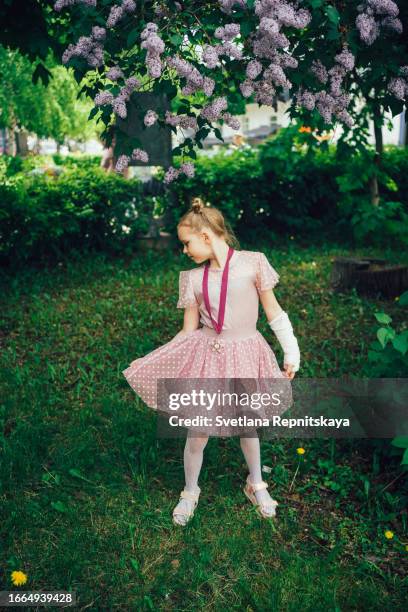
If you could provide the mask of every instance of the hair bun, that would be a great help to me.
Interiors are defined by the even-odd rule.
[[[193,199],[191,207],[192,211],[197,214],[200,214],[205,206],[203,201],[201,200],[202,199],[197,197]]]

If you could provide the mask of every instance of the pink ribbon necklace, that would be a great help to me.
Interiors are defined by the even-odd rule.
[[[226,300],[229,269],[229,262],[234,252],[234,248],[229,247],[226,263],[222,275],[219,307],[218,316],[218,321],[216,322],[212,317],[210,304],[208,290],[208,276],[210,264],[206,262],[204,270],[203,281],[202,285],[203,289],[203,295],[206,308],[214,328],[219,335],[222,330],[224,321]]]

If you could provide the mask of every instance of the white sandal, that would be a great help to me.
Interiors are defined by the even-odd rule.
[[[190,500],[193,504],[191,510],[186,512],[181,510],[176,511],[177,505],[173,512],[173,524],[185,526],[194,515],[194,511],[198,503],[198,501],[201,491],[200,487],[198,487],[198,493],[195,493],[188,491],[185,489],[181,492],[180,497],[179,504],[182,499]]]
[[[254,484],[250,482],[248,474],[246,481],[246,484],[243,489],[244,492],[247,497],[256,508],[257,513],[264,518],[271,518],[276,516],[276,506],[279,505],[277,501],[272,499],[272,502],[265,502],[261,504],[256,500],[255,492],[261,490],[268,488],[269,484],[263,481]]]

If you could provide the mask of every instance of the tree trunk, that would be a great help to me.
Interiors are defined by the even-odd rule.
[[[380,197],[379,194],[378,179],[376,175],[370,176],[369,183],[370,199],[373,206],[378,206]],[[373,163],[376,163],[375,159]]]
[[[374,163],[377,168],[380,169],[382,161],[383,149],[383,138],[381,122],[382,120],[382,116],[379,107],[376,107],[373,118],[374,124],[375,145],[376,153],[375,151]],[[380,199],[378,180],[377,173],[374,173],[369,181],[370,199],[373,206],[378,206]]]
[[[7,132],[6,147],[6,154],[11,156],[15,156],[17,152],[16,147],[15,129],[16,125],[14,120],[11,126],[12,127],[6,128]]]
[[[15,134],[16,138],[16,149],[17,155],[24,156],[22,157],[27,156],[28,152],[28,139],[27,141],[28,133],[24,130],[20,130]]]
[[[375,116],[374,124],[374,128],[375,140],[376,151],[379,156],[382,157],[384,148],[383,147],[383,137],[381,123],[380,125],[381,116],[378,111]]]

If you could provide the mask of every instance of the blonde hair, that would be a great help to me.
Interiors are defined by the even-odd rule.
[[[177,227],[184,226],[191,228],[193,231],[200,232],[204,227],[208,227],[218,236],[224,238],[227,244],[237,250],[240,250],[240,244],[234,232],[228,222],[224,217],[220,210],[214,207],[206,205],[200,197],[194,197],[191,201],[190,209],[181,217]]]

